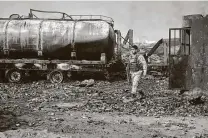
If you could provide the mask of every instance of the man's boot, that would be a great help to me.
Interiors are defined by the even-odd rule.
[[[143,91],[142,90],[141,88],[139,91],[138,89],[139,96],[140,94],[140,99],[144,99],[145,97],[145,95]]]

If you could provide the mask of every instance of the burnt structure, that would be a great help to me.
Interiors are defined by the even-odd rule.
[[[177,88],[183,90],[189,90],[198,87],[205,90],[208,90],[208,16],[203,16],[198,14],[196,15],[188,15],[183,17],[183,24],[182,28],[170,28],[169,33],[169,40],[173,40],[179,38],[180,42],[179,44],[176,44],[175,41],[169,41],[169,66],[170,70],[169,75],[169,87],[172,88]]]
[[[69,15],[63,12],[35,10],[31,9],[28,17],[21,16],[17,14],[13,14],[8,18],[0,18],[0,70],[9,82],[20,82],[23,77],[24,79],[24,74],[29,74],[32,72],[37,72],[42,74],[46,74],[49,80],[54,83],[58,83],[62,82],[65,76],[69,77],[72,72],[83,71],[89,71],[91,72],[96,71],[109,72],[109,65],[112,65],[113,61],[121,59],[121,32],[118,30],[114,30],[114,22],[112,18],[100,15]],[[37,16],[37,13],[46,14],[58,14],[60,18],[55,18],[41,17]],[[130,31],[131,33],[127,35],[130,40],[133,38],[133,31]]]

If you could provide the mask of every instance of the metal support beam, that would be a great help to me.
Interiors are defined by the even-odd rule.
[[[124,39],[123,43],[125,46],[128,41],[129,39],[129,44],[132,45],[133,45],[133,31],[134,30],[130,29],[129,30],[127,33],[126,37]]]
[[[133,30],[131,29],[129,29],[129,44],[132,45],[133,45]]]
[[[148,53],[147,55],[148,57],[152,55],[163,42],[163,39],[160,39],[153,47]]]
[[[167,43],[163,43],[164,53],[164,65],[168,65],[168,47]]]
[[[129,35],[129,31],[128,31],[125,38],[124,39],[123,44],[125,45],[128,41]]]
[[[130,48],[133,44],[133,30],[131,29],[130,28],[123,42],[124,46],[128,41],[129,39],[129,50]],[[126,76],[127,74],[127,79],[128,83],[131,83],[131,81],[129,69],[129,63],[126,68],[126,74],[127,72]]]
[[[119,58],[121,55],[121,33],[118,29],[117,32],[117,52]]]

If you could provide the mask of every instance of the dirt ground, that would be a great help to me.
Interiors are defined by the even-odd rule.
[[[197,104],[191,104],[186,96],[179,94],[179,91],[168,90],[168,82],[167,78],[159,79],[151,78],[141,81],[139,89],[142,89],[145,95],[144,99],[136,99],[133,101],[125,101],[129,92],[130,87],[126,81],[122,81],[108,82],[99,80],[95,80],[93,86],[88,87],[80,85],[80,81],[71,81],[60,84],[51,84],[41,80],[20,84],[16,84],[0,83],[0,100],[1,104],[0,111],[0,138],[63,138],[88,137],[93,138],[101,137],[103,138],[108,137],[131,138],[129,137],[141,138],[166,137],[170,138],[183,137],[187,138],[208,137],[208,103],[206,97],[204,102]]]

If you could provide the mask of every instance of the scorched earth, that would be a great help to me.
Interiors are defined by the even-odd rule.
[[[1,104],[0,109],[0,138],[52,138],[87,137],[92,138],[96,137],[128,138],[132,137],[139,138],[143,138],[162,137],[166,138],[193,137],[208,137],[208,97],[203,93],[199,93],[195,94],[194,92],[182,93],[176,90],[168,90],[168,78],[155,78],[149,75],[148,78],[142,81],[139,86],[145,95],[144,99],[135,99],[132,101],[128,101],[128,95],[130,88],[129,84],[125,80],[110,82],[99,80],[91,80],[83,82],[79,81],[70,81],[59,84],[50,84],[43,80],[29,82],[21,84],[0,83],[0,100]]]

